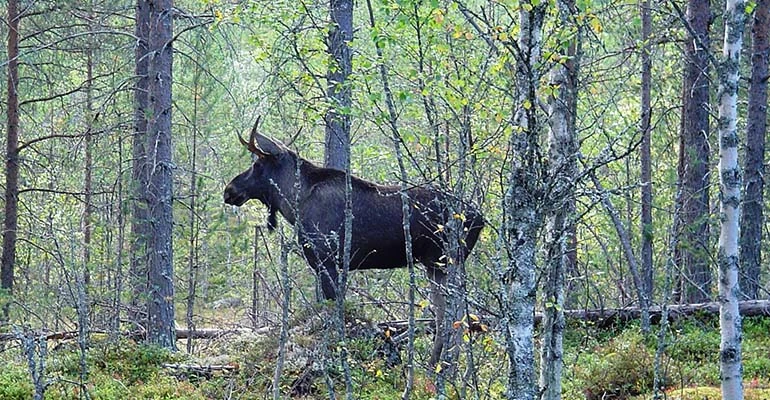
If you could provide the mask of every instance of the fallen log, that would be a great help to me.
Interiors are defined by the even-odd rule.
[[[564,310],[565,318],[570,319],[594,322],[600,327],[606,327],[616,323],[622,323],[641,318],[641,310],[637,307],[626,307],[622,308],[589,309],[581,310]],[[272,327],[263,327],[257,329],[243,328],[221,329],[205,328],[193,330],[181,329],[176,330],[177,339],[195,338],[200,339],[214,339],[229,335],[238,335],[248,333],[265,334],[271,331]],[[676,304],[668,306],[668,318],[669,322],[700,313],[714,315],[719,314],[719,302],[710,302],[708,303],[686,304]],[[748,300],[739,302],[740,315],[744,317],[770,316],[770,300]],[[64,340],[76,338],[79,331],[71,331],[55,332],[39,335],[44,336],[46,340]],[[381,329],[389,328],[398,331],[408,328],[408,321],[404,320],[383,322],[378,324]],[[650,310],[651,323],[660,323],[662,311],[659,306],[652,306]],[[0,342],[18,339],[18,333],[0,333]],[[122,332],[121,335],[141,340],[144,336],[144,332]],[[428,325],[434,321],[430,319],[416,319],[416,323],[422,325]],[[541,324],[543,313],[535,312],[535,324]],[[109,333],[101,330],[92,330],[91,333]],[[491,319],[494,317],[483,317],[482,319]]]
[[[588,310],[564,310],[565,318],[570,319],[594,322],[600,327],[606,327],[616,323],[621,323],[641,318],[641,309],[637,307],[627,307],[623,308],[612,308]],[[676,304],[668,306],[668,318],[669,322],[701,313],[716,316],[719,312],[719,302],[710,302],[708,303],[686,304]],[[750,300],[739,302],[740,315],[744,317],[763,316],[770,316],[770,300]],[[658,306],[654,306],[649,310],[652,323],[659,323],[662,316],[662,309]],[[544,315],[538,311],[535,316],[535,323],[540,324]]]
[[[257,334],[262,334],[269,333],[271,329],[270,327],[263,327],[258,329],[244,328],[220,329],[205,328],[192,330],[182,329],[176,329],[176,335],[177,339],[186,339],[190,338],[197,339],[214,339],[230,335],[237,335],[250,333]]]
[[[238,364],[210,365],[186,364],[170,364],[164,363],[161,367],[177,370],[181,372],[186,372],[193,373],[201,375],[207,375],[217,371],[232,372],[240,370]]]
[[[244,328],[218,329],[210,328],[205,328],[192,330],[182,329],[176,329],[176,336],[178,340],[191,338],[196,339],[214,339],[230,335],[237,335],[249,333],[260,334],[270,333],[271,327],[263,327],[258,329]],[[53,340],[64,340],[73,339],[78,336],[78,330],[68,331],[35,334],[36,337],[44,337],[46,341]],[[136,340],[142,340],[145,336],[145,332],[139,331],[126,331],[119,334]],[[19,338],[19,334],[13,333],[0,333],[0,342],[15,340]],[[92,330],[88,333],[108,334],[109,332],[101,330]]]

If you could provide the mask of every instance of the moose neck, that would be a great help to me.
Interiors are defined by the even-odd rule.
[[[273,178],[271,188],[267,197],[263,203],[273,212],[277,210],[284,218],[287,222],[293,225],[296,221],[297,210],[301,208],[303,202],[306,198],[309,190],[308,183],[304,177],[303,170],[307,168],[310,163],[296,155],[292,154],[291,159],[295,161],[288,164],[282,169],[281,173]],[[300,171],[296,170],[299,166]]]

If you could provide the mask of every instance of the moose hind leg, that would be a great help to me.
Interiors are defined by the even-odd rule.
[[[337,298],[337,292],[338,274],[337,270],[334,266],[330,266],[332,267],[321,265],[317,270],[318,274],[318,278],[320,281],[321,287],[323,294],[324,300],[332,300]]]
[[[429,364],[431,368],[438,364],[440,361],[444,343],[445,329],[444,322],[447,302],[446,299],[445,287],[447,276],[445,271],[438,267],[428,266],[426,270],[431,287],[431,301],[435,316],[435,330],[434,341]]]

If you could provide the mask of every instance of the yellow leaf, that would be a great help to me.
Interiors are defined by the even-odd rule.
[[[472,40],[474,36],[472,32],[469,31],[465,33],[465,36],[466,40]]]
[[[473,321],[478,321],[481,319],[476,315],[471,313],[467,315],[469,316],[469,318]]]
[[[438,363],[435,368],[435,373],[440,373],[442,369],[441,364],[442,363]]]
[[[590,23],[593,30],[597,33],[602,33],[603,29],[601,22],[597,17],[595,17],[591,19]]]
[[[498,39],[502,41],[506,41],[508,40],[508,36],[507,32],[502,32],[498,35]]]
[[[532,105],[530,101],[527,99],[525,99],[522,105],[523,108],[527,110],[531,109]]]
[[[453,329],[457,329],[461,327],[462,325],[462,321],[455,321],[453,324]]]
[[[391,336],[391,332],[389,328],[386,328],[384,333],[386,338],[390,338]]]
[[[434,22],[439,25],[440,25],[443,23],[444,19],[444,15],[442,11],[443,10],[437,9],[434,14]]]

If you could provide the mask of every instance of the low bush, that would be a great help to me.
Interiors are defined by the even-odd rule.
[[[654,351],[647,347],[643,336],[636,330],[626,330],[602,346],[595,348],[593,354],[587,355],[573,367],[575,377],[578,381],[586,398],[590,400],[608,398],[621,399],[651,391],[653,387],[654,375],[653,367],[655,355]]]

